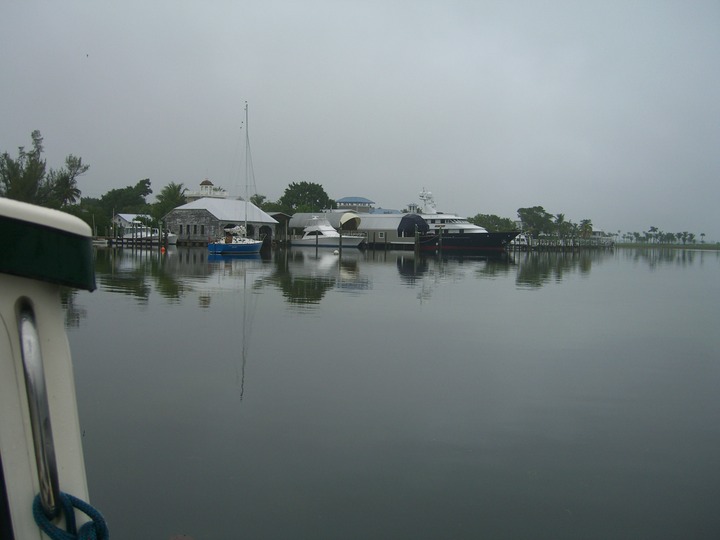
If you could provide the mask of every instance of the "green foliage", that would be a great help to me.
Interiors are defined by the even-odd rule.
[[[593,234],[593,228],[592,221],[588,219],[581,220],[580,224],[576,224],[566,218],[564,213],[560,213],[554,216],[546,211],[542,206],[536,206],[534,207],[518,209],[518,215],[522,222],[524,232],[536,238],[540,236],[555,236],[559,238],[578,238],[576,237],[588,238]]]
[[[81,192],[77,186],[77,178],[89,170],[89,166],[82,163],[82,159],[71,154],[66,157],[65,168],[58,170],[52,170],[49,172],[47,182],[51,191],[51,199],[60,209],[74,204],[80,200]]]
[[[185,193],[187,190],[182,183],[179,184],[171,182],[161,190],[157,196],[156,201],[153,205],[150,213],[155,220],[160,220],[172,210],[177,207],[186,204],[186,200]]]
[[[281,212],[286,213],[287,211],[280,203],[276,202],[264,202],[260,207],[262,210],[268,213],[277,212]]]
[[[265,195],[257,194],[255,194],[250,197],[249,201],[256,206],[261,209],[267,198]]]
[[[105,212],[111,216],[118,213],[149,213],[148,205],[145,199],[152,192],[149,179],[142,179],[135,186],[111,190],[101,197],[100,201],[100,205]]]
[[[77,187],[77,178],[86,172],[90,166],[82,164],[82,159],[71,154],[65,159],[65,167],[57,170],[47,170],[46,161],[42,158],[43,146],[43,138],[40,131],[36,130],[31,133],[32,149],[27,152],[24,147],[18,147],[18,156],[15,160],[5,151],[0,158],[0,196],[34,204],[59,209],[65,209],[79,200],[81,192]]]
[[[93,233],[102,236],[109,235],[112,228],[112,210],[106,212],[100,203],[100,199],[86,197],[81,200],[80,204],[68,207],[66,211],[80,218],[89,225],[94,228]]]
[[[541,206],[518,209],[517,213],[523,224],[523,230],[529,234],[536,238],[541,234],[550,234],[554,232],[553,216],[549,213]]]
[[[302,181],[298,183],[293,182],[285,190],[283,196],[277,201],[286,213],[293,214],[299,212],[312,212],[334,207],[335,203],[328,196],[321,184]]]
[[[559,238],[563,238],[570,237],[574,236],[576,226],[571,222],[566,220],[564,213],[560,213],[556,215],[554,224],[556,229],[556,233]]]
[[[79,205],[66,206],[63,210],[77,216],[94,228],[94,234],[103,236],[111,233],[113,215],[119,213],[127,213],[152,214],[155,205],[146,204],[145,197],[152,192],[149,179],[143,179],[134,186],[121,189],[114,189],[103,195],[100,199],[86,197],[82,199]]]
[[[590,219],[585,219],[580,222],[579,229],[580,236],[583,238],[588,238],[592,235],[593,229],[592,223]]]
[[[287,212],[287,208],[283,207],[283,205],[278,202],[268,201],[266,196],[261,194],[255,194],[250,197],[249,201],[262,210],[266,212]]]
[[[476,225],[483,227],[490,232],[512,231],[516,229],[515,223],[511,219],[489,214],[478,214],[468,219],[468,221]]]
[[[43,149],[42,143],[43,139],[39,131],[35,130],[31,133],[32,143],[32,150],[26,152],[24,147],[18,147],[18,158],[14,159],[5,151],[0,158],[0,195],[12,199],[30,203],[38,204],[40,197],[40,189],[46,173],[46,163],[41,157]]]

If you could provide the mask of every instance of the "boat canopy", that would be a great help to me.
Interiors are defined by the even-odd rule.
[[[313,218],[319,218],[326,219],[334,229],[341,229],[344,231],[357,230],[361,220],[360,216],[356,213],[351,211],[324,211],[316,213],[296,213],[289,219],[288,226],[289,229],[303,229],[307,226],[312,223]]]
[[[429,231],[429,225],[420,215],[411,213],[403,216],[398,226],[397,231],[399,236],[414,236],[416,230],[423,235]]]
[[[92,291],[96,288],[94,263],[92,247],[92,235],[90,227],[78,218],[66,213],[0,197],[0,254],[0,272],[38,280]]]

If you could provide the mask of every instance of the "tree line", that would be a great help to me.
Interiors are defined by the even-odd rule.
[[[548,212],[541,206],[533,206],[535,207],[519,208],[517,214],[524,233],[536,238],[543,236],[554,236],[562,239],[569,238],[587,238],[591,236],[593,231],[592,220],[583,218],[578,224],[567,219],[564,213],[552,214]],[[470,222],[483,227],[492,232],[517,230],[516,222],[508,218],[504,218],[494,215],[479,214],[468,219]]]
[[[65,166],[58,169],[48,169],[46,161],[42,158],[43,149],[43,138],[40,131],[36,130],[31,133],[32,147],[29,151],[22,146],[18,148],[18,158],[13,158],[5,151],[0,157],[0,196],[56,209],[65,209],[80,199],[80,191],[77,187],[77,178],[87,172],[89,165],[83,164],[82,159],[71,154],[66,157]]]
[[[148,224],[157,223],[173,209],[186,203],[187,188],[181,183],[172,182],[162,188],[154,203],[149,203],[147,199],[153,192],[150,179],[146,178],[123,188],[112,189],[99,198],[83,197],[77,183],[78,178],[87,172],[90,166],[72,154],[67,156],[64,167],[57,169],[48,168],[47,163],[43,156],[43,138],[39,130],[34,130],[31,135],[31,150],[20,145],[16,158],[4,151],[0,157],[0,196],[28,203],[64,211],[78,217],[94,228],[94,234],[109,234],[113,216],[119,213],[133,213],[147,216]],[[249,200],[266,212],[283,212],[291,215],[298,212],[310,212],[336,207],[335,201],[330,198],[320,184],[304,181],[291,183],[277,201],[268,201],[264,195],[254,194]]]
[[[7,151],[0,154],[0,196],[64,211],[79,217],[102,233],[110,231],[112,217],[119,213],[132,213],[150,216],[148,221],[157,223],[171,210],[186,203],[186,189],[182,183],[171,182],[158,193],[154,203],[147,203],[147,197],[153,193],[150,179],[142,179],[134,185],[110,190],[99,198],[81,197],[81,192],[77,185],[77,179],[88,171],[89,167],[81,158],[71,154],[66,157],[64,166],[57,169],[49,168],[43,156],[43,138],[39,130],[31,132],[31,150],[19,146],[17,158],[12,158]],[[249,198],[251,202],[266,212],[281,212],[291,215],[297,213],[309,213],[337,207],[336,202],[329,197],[321,184],[305,181],[291,182],[277,201],[268,201],[264,195],[256,194]],[[589,218],[576,223],[569,221],[563,213],[551,214],[540,205],[516,210],[523,232],[534,237],[551,236],[562,238],[586,238],[592,235],[593,225]],[[675,243],[692,244],[696,242],[696,234],[688,232],[666,233],[653,226],[643,233],[629,232],[609,235],[630,242],[664,244]],[[492,232],[517,230],[516,223],[511,219],[489,214],[477,214],[467,220]],[[700,233],[701,241],[704,244],[705,233]]]
[[[670,232],[664,232],[655,226],[651,226],[648,231],[638,232],[631,232],[621,233],[621,231],[617,231],[617,236],[625,242],[634,243],[661,244],[665,245],[670,244],[695,244],[697,241],[697,234],[686,231],[683,231],[674,233]],[[705,233],[700,233],[700,243],[705,244]]]
[[[66,157],[64,167],[57,169],[49,168],[43,156],[43,138],[39,130],[34,130],[31,135],[31,149],[27,150],[22,145],[18,149],[17,157],[12,157],[7,151],[0,154],[0,196],[16,200],[67,212],[80,218],[98,231],[106,232],[110,230],[112,217],[117,213],[136,213],[150,216],[149,221],[158,221],[170,210],[185,203],[183,184],[170,183],[157,195],[155,203],[149,204],[146,199],[152,192],[149,179],[144,179],[131,186],[111,190],[99,198],[81,197],[81,192],[77,184],[77,179],[88,171],[89,165],[83,163],[82,158],[70,154]]]

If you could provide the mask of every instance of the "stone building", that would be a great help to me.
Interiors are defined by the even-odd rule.
[[[178,245],[196,245],[203,244],[221,237],[223,229],[237,225],[245,225],[247,218],[247,236],[251,238],[262,239],[269,243],[273,239],[278,221],[250,202],[236,199],[226,199],[205,197],[178,207],[169,212],[163,219],[165,226],[170,232],[178,235]]]

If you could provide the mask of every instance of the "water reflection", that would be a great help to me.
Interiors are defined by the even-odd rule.
[[[707,260],[712,260],[717,261],[720,257],[720,251],[695,250],[687,249],[680,250],[674,249],[652,248],[645,249],[620,250],[620,255],[623,260],[632,260],[633,262],[645,264],[652,270],[662,266],[677,266],[684,267],[692,265],[696,262],[702,264]]]
[[[409,284],[413,284],[421,277],[429,271],[429,263],[427,258],[417,257],[403,253],[397,256],[397,268],[400,275],[401,281]]]
[[[264,262],[258,257],[244,257],[226,258],[215,256],[208,256],[206,249],[196,248],[179,249],[173,246],[164,253],[154,249],[98,249],[96,253],[96,279],[99,287],[108,292],[124,294],[135,297],[139,303],[147,303],[153,290],[166,300],[176,303],[192,292],[204,289],[222,288],[234,278],[243,276],[249,267],[259,270]],[[218,283],[224,278],[228,278],[226,283]]]
[[[291,305],[317,305],[331,289],[349,293],[356,293],[369,289],[369,279],[360,272],[361,251],[345,250],[337,254],[333,251],[297,248],[290,250],[279,250],[268,256],[233,256],[209,255],[204,248],[171,248],[164,253],[156,250],[118,249],[98,249],[96,253],[96,274],[98,285],[104,291],[132,296],[141,304],[146,304],[154,290],[169,302],[180,302],[191,293],[199,294],[199,306],[206,308],[211,306],[213,294],[238,288],[238,280],[252,273],[249,288],[277,287]]]
[[[76,303],[78,292],[78,290],[65,287],[61,287],[60,292],[61,305],[62,305],[65,315],[65,319],[64,323],[66,328],[79,328],[81,320],[87,318],[87,310]]]
[[[539,288],[550,282],[561,282],[567,275],[577,273],[581,275],[589,274],[593,265],[613,256],[612,252],[597,250],[585,250],[572,252],[525,252],[517,255],[517,264],[518,268],[516,282],[519,287],[528,288]]]
[[[493,252],[472,255],[422,254],[416,255],[411,252],[379,252],[372,259],[387,262],[394,257],[401,283],[412,289],[418,289],[417,298],[422,303],[430,299],[434,291],[446,281],[456,281],[468,279],[489,279],[509,274],[515,265],[513,257],[507,253],[501,252]]]
[[[319,304],[329,291],[336,290],[343,292],[357,292],[369,289],[369,279],[360,273],[360,258],[364,255],[360,251],[347,249],[340,252],[310,248],[295,248],[288,250],[280,250],[275,253],[274,262],[274,272],[263,280],[265,284],[277,287],[288,303],[296,307],[311,308]]]
[[[522,538],[557,525],[557,515],[575,519],[555,536],[580,538],[586,530],[607,532],[607,515],[624,525],[640,500],[639,525],[665,515],[666,520],[644,536],[660,536],[669,522],[690,523],[686,508],[701,508],[694,515],[711,517],[719,436],[712,413],[718,409],[716,347],[711,337],[715,316],[717,254],[702,268],[702,254],[665,256],[625,251],[566,254],[525,253],[494,257],[414,256],[412,252],[315,253],[313,249],[274,251],[270,259],[209,258],[203,249],[183,249],[165,254],[126,251],[100,254],[99,277],[115,287],[68,297],[68,307],[87,306],[88,318],[69,334],[76,364],[76,380],[90,486],[97,504],[122,529],[117,537],[169,538],[169,533],[138,534],[134,529],[149,523],[168,523],[197,537],[222,538],[241,520],[248,537],[342,537],[350,522],[357,537],[378,537],[378,525],[400,523],[387,537],[502,537],[510,524],[523,522],[507,535]],[[135,492],[162,503],[129,524]],[[212,509],[218,517],[197,525],[194,512],[177,512],[185,507]],[[666,474],[680,463],[696,464],[689,474]],[[128,458],[124,470],[107,466],[118,454]],[[447,533],[448,515],[463,525]],[[647,267],[666,265],[651,275]],[[695,265],[677,272],[674,265]]]
[[[417,255],[411,252],[344,250],[340,253],[312,248],[295,248],[275,251],[264,255],[232,257],[209,255],[204,248],[171,248],[163,253],[156,249],[97,249],[96,254],[96,273],[98,286],[107,292],[131,296],[141,305],[147,304],[154,292],[167,303],[180,303],[191,293],[202,309],[212,307],[213,296],[248,287],[256,291],[268,287],[278,289],[288,304],[302,310],[314,310],[333,291],[354,295],[362,294],[372,288],[372,275],[391,265],[395,266],[400,283],[411,288],[420,287],[419,299],[427,299],[444,280],[493,279],[514,274],[518,288],[536,289],[574,275],[587,276],[594,266],[617,257],[647,265],[651,270],[667,264],[685,266],[720,257],[718,252],[652,249],[604,251],[593,250],[564,253],[548,252],[498,253],[475,256]],[[83,309],[75,305],[73,292],[67,290],[63,295],[67,327],[77,326],[85,316]]]

